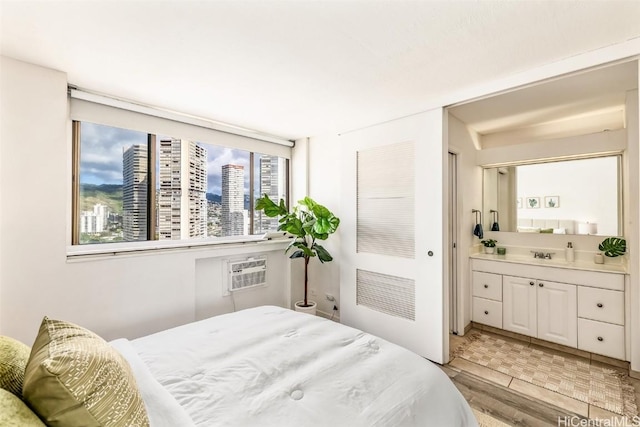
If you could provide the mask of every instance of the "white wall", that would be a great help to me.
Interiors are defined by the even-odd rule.
[[[458,248],[458,282],[461,287],[460,304],[459,308],[463,314],[462,327],[466,326],[471,320],[471,283],[468,253],[471,247],[479,241],[472,233],[475,222],[475,214],[471,213],[473,209],[482,209],[482,168],[476,165],[476,149],[472,136],[464,124],[450,113],[448,118],[449,150],[457,154],[458,158],[458,213],[459,217]],[[461,327],[459,334],[464,333]]]
[[[230,311],[233,307],[229,297],[222,298],[218,293],[219,286],[213,285],[221,276],[219,257],[238,257],[249,252],[273,252],[281,255],[284,244],[256,244],[243,246],[159,253],[153,255],[117,256],[81,261],[68,261],[66,255],[67,244],[70,240],[71,208],[71,142],[67,100],[67,79],[64,73],[1,57],[0,104],[0,189],[2,212],[0,223],[0,333],[14,337],[30,345],[44,315],[77,323],[95,331],[106,339],[121,337],[132,338],[192,321],[198,317]],[[284,305],[290,264],[285,256],[270,256],[270,286],[237,296],[236,306],[267,304]]]
[[[296,141],[293,149],[291,163],[290,202],[293,207],[299,199],[300,200],[309,195],[309,179],[308,172],[310,160],[309,155],[309,138],[303,138]],[[304,263],[301,258],[291,261],[291,287],[289,303],[289,308],[294,309],[295,302],[303,300],[304,296]],[[311,295],[311,290],[308,290],[308,298],[318,302],[318,297]],[[311,288],[314,292],[316,288]],[[319,311],[322,308],[318,307]]]
[[[336,154],[341,152],[338,135],[329,135],[310,138],[309,149],[310,168],[308,173],[309,191],[309,196],[332,211],[337,217],[341,218],[341,198],[340,185],[341,181],[340,162]],[[340,236],[342,230],[339,226],[338,232],[331,236],[322,244],[335,259],[331,262],[322,264],[316,260],[312,260],[309,265],[310,278],[309,283],[313,299],[318,302],[318,311],[331,315],[334,303],[326,300],[325,294],[329,293],[336,299],[335,303],[340,309]],[[334,318],[339,320],[339,311]],[[292,283],[292,289],[296,287],[296,283]]]
[[[626,104],[628,149],[624,164],[626,168],[624,187],[628,196],[625,205],[625,235],[628,241],[629,262],[628,267],[629,278],[627,290],[631,301],[630,317],[631,321],[631,344],[631,367],[636,373],[640,372],[640,225],[640,127],[639,90],[627,92]],[[638,78],[640,87],[640,74]]]

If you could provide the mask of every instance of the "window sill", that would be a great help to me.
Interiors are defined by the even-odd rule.
[[[137,256],[184,252],[197,250],[226,249],[232,249],[249,246],[253,247],[267,245],[267,246],[288,244],[290,239],[282,237],[272,238],[265,235],[256,235],[252,236],[240,236],[205,239],[173,241],[154,241],[75,245],[67,247],[67,262],[72,262],[128,256]]]

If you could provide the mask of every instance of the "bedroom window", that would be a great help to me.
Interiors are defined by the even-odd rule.
[[[278,222],[254,210],[255,201],[265,192],[273,199],[283,198],[288,201],[289,163],[293,142],[274,136],[235,126],[176,113],[80,90],[69,87],[70,116],[72,123],[72,199],[71,244],[67,255],[73,255],[196,246],[227,242],[254,241],[267,232],[277,230]]]
[[[74,183],[74,245],[159,240],[179,240],[247,236],[277,230],[278,221],[264,216],[253,209],[256,199],[265,192],[273,198],[287,198],[288,178],[288,162],[286,158],[189,140],[175,136],[159,135],[88,122],[73,121],[74,158],[77,168],[77,178]]]
[[[255,240],[267,232],[277,230],[278,222],[254,210],[255,201],[264,193],[275,199],[283,198],[288,201],[289,175],[292,141],[247,129],[126,101],[69,87],[70,118],[72,122],[72,198],[71,245],[68,255],[155,249]]]

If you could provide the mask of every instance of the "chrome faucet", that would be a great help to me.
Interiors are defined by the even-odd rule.
[[[552,259],[552,255],[554,255],[554,253],[547,253],[535,251],[529,251],[534,254],[534,258],[539,259]]]
[[[533,251],[530,252],[534,254],[534,258],[537,258],[544,259],[545,255],[543,252]]]

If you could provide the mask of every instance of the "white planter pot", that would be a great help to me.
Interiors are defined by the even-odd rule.
[[[484,252],[487,254],[494,254],[495,250],[495,247],[484,247]]]
[[[306,314],[316,315],[316,313],[317,303],[313,301],[308,300],[307,303],[308,301],[309,307],[303,307],[304,301],[299,301],[295,303],[295,311],[299,312],[308,313]]]

